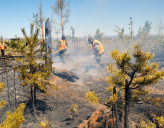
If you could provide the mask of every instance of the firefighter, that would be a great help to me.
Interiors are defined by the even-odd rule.
[[[103,67],[103,64],[100,63],[100,60],[101,56],[104,52],[104,48],[100,41],[94,39],[90,37],[88,38],[88,42],[92,45],[93,55],[91,56],[95,55],[94,58],[97,63]]]
[[[65,35],[62,35],[61,39],[58,41],[58,50],[62,50],[59,52],[60,58],[62,63],[66,63],[65,58],[66,53],[68,45],[66,39],[65,40]]]
[[[6,45],[5,44],[1,39],[1,42],[0,47],[2,56],[4,56],[5,52]]]

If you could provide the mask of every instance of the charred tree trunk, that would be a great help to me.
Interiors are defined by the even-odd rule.
[[[34,87],[34,103],[36,107],[36,87]]]
[[[112,105],[112,114],[113,124],[115,124],[114,119],[114,107],[113,106],[115,105]]]
[[[35,109],[34,96],[34,91],[32,91],[32,99],[33,111],[34,121],[36,121],[36,113]],[[34,88],[33,86],[32,88]]]
[[[34,93],[33,88],[35,88],[31,86],[31,98],[33,107],[33,111],[34,121],[36,121],[36,113],[35,108],[34,97]],[[30,64],[30,71],[32,75],[33,72],[33,65]],[[34,84],[34,86],[35,86],[35,85]]]
[[[133,39],[133,35],[132,24],[132,18],[131,20],[131,39]]]
[[[116,100],[115,106],[116,112],[115,110],[116,118],[116,128],[119,128],[118,115],[117,102]]]
[[[14,70],[14,84],[15,96],[15,106],[17,109],[17,103],[16,96],[16,92],[15,79],[15,68]]]
[[[125,121],[124,128],[129,128],[129,119],[130,105],[130,93],[128,80],[126,80],[125,93]]]
[[[115,111],[116,119],[116,128],[119,128],[118,119],[118,114],[117,105],[117,101],[116,101],[113,107],[115,107]],[[116,95],[116,85],[113,89],[113,95]]]
[[[7,64],[7,60],[5,58],[4,62],[5,60],[5,69],[6,73],[5,71],[7,78],[7,85],[8,97],[8,101],[10,105],[11,108],[10,97],[9,89],[8,80],[8,73]]]
[[[31,100],[33,100],[33,94],[32,85],[31,88]]]
[[[75,45],[74,34],[73,35],[72,44],[73,42],[75,47]]]
[[[132,34],[132,23],[131,26],[131,39],[133,39]]]

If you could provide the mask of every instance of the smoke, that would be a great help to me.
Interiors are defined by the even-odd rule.
[[[79,39],[79,41],[75,42],[75,47],[74,44],[68,44],[71,46],[67,49],[66,56],[66,63],[64,64],[60,62],[60,58],[58,55],[54,55],[53,58],[54,63],[53,66],[54,67],[58,69],[65,69],[68,71],[69,71],[73,72],[79,76],[79,81],[85,83],[83,82],[88,82],[95,79],[96,78],[105,77],[109,76],[109,72],[106,67],[107,66],[111,63],[114,63],[114,61],[111,57],[110,54],[111,50],[117,49],[119,52],[120,53],[124,51],[129,51],[131,55],[132,54],[134,50],[134,45],[141,44],[144,52],[152,52],[149,50],[155,50],[156,56],[159,54],[163,56],[162,52],[160,50],[161,47],[154,44],[153,46],[154,40],[151,39],[142,41],[143,40],[138,39],[130,41],[127,40],[119,41],[116,39],[106,41],[102,39],[102,41],[99,41],[103,44],[104,48],[104,54],[102,54],[101,59],[101,61],[104,66],[104,68],[102,67],[98,64],[94,65],[94,59],[91,59],[91,57],[93,53],[92,49],[87,42],[86,43],[84,39]],[[135,59],[131,60],[134,61]]]
[[[55,67],[57,69],[65,69],[68,71],[69,71],[73,72],[79,76],[79,81],[84,82],[88,82],[91,80],[96,79],[94,78],[107,77],[109,74],[109,72],[106,67],[107,66],[111,63],[114,63],[114,61],[111,57],[110,54],[111,50],[118,49],[118,50],[120,53],[124,51],[129,51],[131,55],[133,52],[133,46],[138,42],[123,42],[121,41],[119,42],[115,40],[106,42],[104,40],[100,41],[103,44],[104,48],[104,54],[102,54],[101,58],[101,62],[104,66],[104,68],[98,64],[95,64],[94,59],[91,59],[91,57],[93,53],[92,49],[87,42],[86,43],[84,39],[79,39],[79,41],[75,42],[75,47],[73,43],[69,44],[71,46],[67,49],[66,56],[66,62],[64,65],[61,61],[60,63],[60,59],[59,55],[53,55],[53,60],[54,62],[53,67]]]
[[[79,76],[79,81],[83,82],[87,82],[93,79],[102,77],[102,76],[106,77],[108,73],[109,74],[107,69],[102,67],[102,66],[94,62],[96,61],[92,58],[91,57],[93,54],[92,47],[84,40],[79,40],[79,41],[75,43],[75,47],[73,43],[69,44],[71,46],[69,47],[68,48],[66,54],[66,62],[64,65],[60,60],[60,56],[58,55],[53,55],[53,59],[54,63],[53,66],[54,67],[57,69],[65,69],[69,71],[73,72]],[[111,57],[109,55],[109,51],[113,48],[109,46],[109,47],[104,46],[105,51],[104,52],[101,57],[102,65],[103,63],[105,67],[112,61]]]

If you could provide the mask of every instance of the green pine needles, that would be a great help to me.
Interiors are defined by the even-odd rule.
[[[33,33],[33,29],[34,25],[32,23],[31,26],[31,35],[29,38],[25,32],[24,28],[22,29],[21,29],[24,35],[27,42],[27,46],[25,51],[23,45],[22,47],[18,49],[18,52],[25,56],[21,57],[23,58],[16,58],[16,61],[19,61],[23,64],[17,67],[16,66],[16,70],[20,72],[21,74],[19,77],[19,79],[24,81],[22,84],[22,86],[29,85],[37,88],[44,91],[44,92],[48,93],[47,90],[46,85],[51,85],[49,79],[45,79],[48,78],[51,76],[52,68],[50,68],[51,64],[53,63],[51,59],[47,56],[51,53],[51,51],[47,52],[46,45],[46,44],[43,40],[43,44],[42,42],[39,42],[38,37],[39,30],[38,28],[34,34]],[[48,60],[50,60],[46,62],[48,63],[44,63],[46,59]]]
[[[4,120],[1,124],[0,122],[0,127],[3,128],[18,128],[25,120],[24,116],[23,115],[24,110],[26,106],[24,103],[21,103],[14,113],[11,113],[11,111],[8,111],[6,112],[7,116],[5,120],[5,122]]]
[[[34,120],[36,120],[36,114],[35,110],[36,102],[36,90],[42,90],[46,94],[50,94],[47,87],[49,87],[52,89],[54,89],[54,85],[50,84],[50,79],[52,71],[51,65],[53,63],[49,56],[50,55],[52,51],[48,51],[47,48],[46,42],[42,41],[39,41],[38,37],[39,31],[39,29],[37,28],[35,33],[33,33],[34,25],[35,24],[31,24],[30,37],[28,37],[24,29],[25,28],[21,29],[25,37],[26,41],[26,46],[23,46],[17,47],[17,52],[21,54],[23,56],[15,58],[15,60],[20,62],[22,64],[16,67],[12,67],[16,70],[22,74],[20,76],[19,74],[19,79],[23,81],[21,84],[22,86],[29,85],[31,86],[31,98],[33,106],[34,116]]]
[[[120,109],[120,110],[124,109],[124,117],[125,121],[124,126],[125,128],[129,128],[129,123],[130,107],[134,104],[138,102],[147,103],[159,106],[163,102],[163,98],[153,97],[155,98],[150,98],[149,92],[150,92],[148,88],[145,87],[147,87],[158,83],[164,75],[164,70],[163,68],[160,72],[158,69],[160,64],[153,62],[155,63],[150,63],[150,61],[153,57],[154,56],[152,53],[148,52],[143,52],[141,46],[139,45],[135,45],[134,48],[132,55],[129,51],[124,51],[120,54],[117,49],[110,52],[111,57],[115,60],[115,64],[111,64],[106,68],[110,71],[110,75],[107,79],[109,86],[107,90],[114,94],[107,100],[108,101],[104,104],[109,107],[113,106],[115,104],[118,108],[115,107],[115,110]],[[95,93],[87,92],[86,94],[87,100],[93,102],[91,103],[97,102],[98,97]],[[116,120],[117,122],[118,120],[118,115]]]

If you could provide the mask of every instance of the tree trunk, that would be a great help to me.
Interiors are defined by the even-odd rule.
[[[34,100],[33,87],[31,85],[31,97],[33,108],[33,110],[34,114],[33,112],[34,119],[34,123],[36,120],[36,116],[35,107]],[[33,72],[33,65],[30,64],[30,71],[32,75]]]
[[[132,29],[132,23],[133,25],[132,20],[131,18],[131,39],[133,39],[132,34],[133,36]]]
[[[61,25],[62,31],[62,35],[64,35],[64,30],[63,17],[63,9],[61,9]]]
[[[129,119],[130,105],[130,98],[129,85],[128,81],[126,79],[125,93],[125,121],[124,128],[129,128]]]
[[[36,87],[34,87],[34,103],[36,107]]]
[[[42,42],[44,41],[44,37],[43,26],[43,19],[41,17],[41,21],[42,33],[42,37],[43,41]]]
[[[33,94],[32,85],[31,88],[31,100],[33,100]]]
[[[132,35],[132,22],[131,25],[131,40],[133,38]]]
[[[33,110],[34,122],[36,121],[36,113],[35,108],[34,97],[33,92],[35,91],[32,91],[32,100]],[[33,88],[32,85],[31,87]]]
[[[117,100],[115,104],[115,110],[116,108],[115,112],[116,118],[116,128],[119,128],[118,117],[118,115],[117,104]]]
[[[41,0],[40,1],[40,19],[42,31],[42,44],[44,40],[44,38],[43,25],[42,10]]]
[[[112,113],[113,125],[115,124],[114,119],[114,105],[112,105]]]
[[[15,79],[15,68],[14,70],[14,84],[15,96],[15,106],[17,109],[17,103],[16,96],[16,92]]]
[[[75,47],[75,44],[74,35],[73,33],[73,37],[72,44],[73,42]]]
[[[119,128],[118,119],[118,115],[117,104],[117,100],[113,106],[113,110],[115,108],[116,121],[116,128]],[[116,95],[116,86],[114,86],[113,91],[113,96]]]

